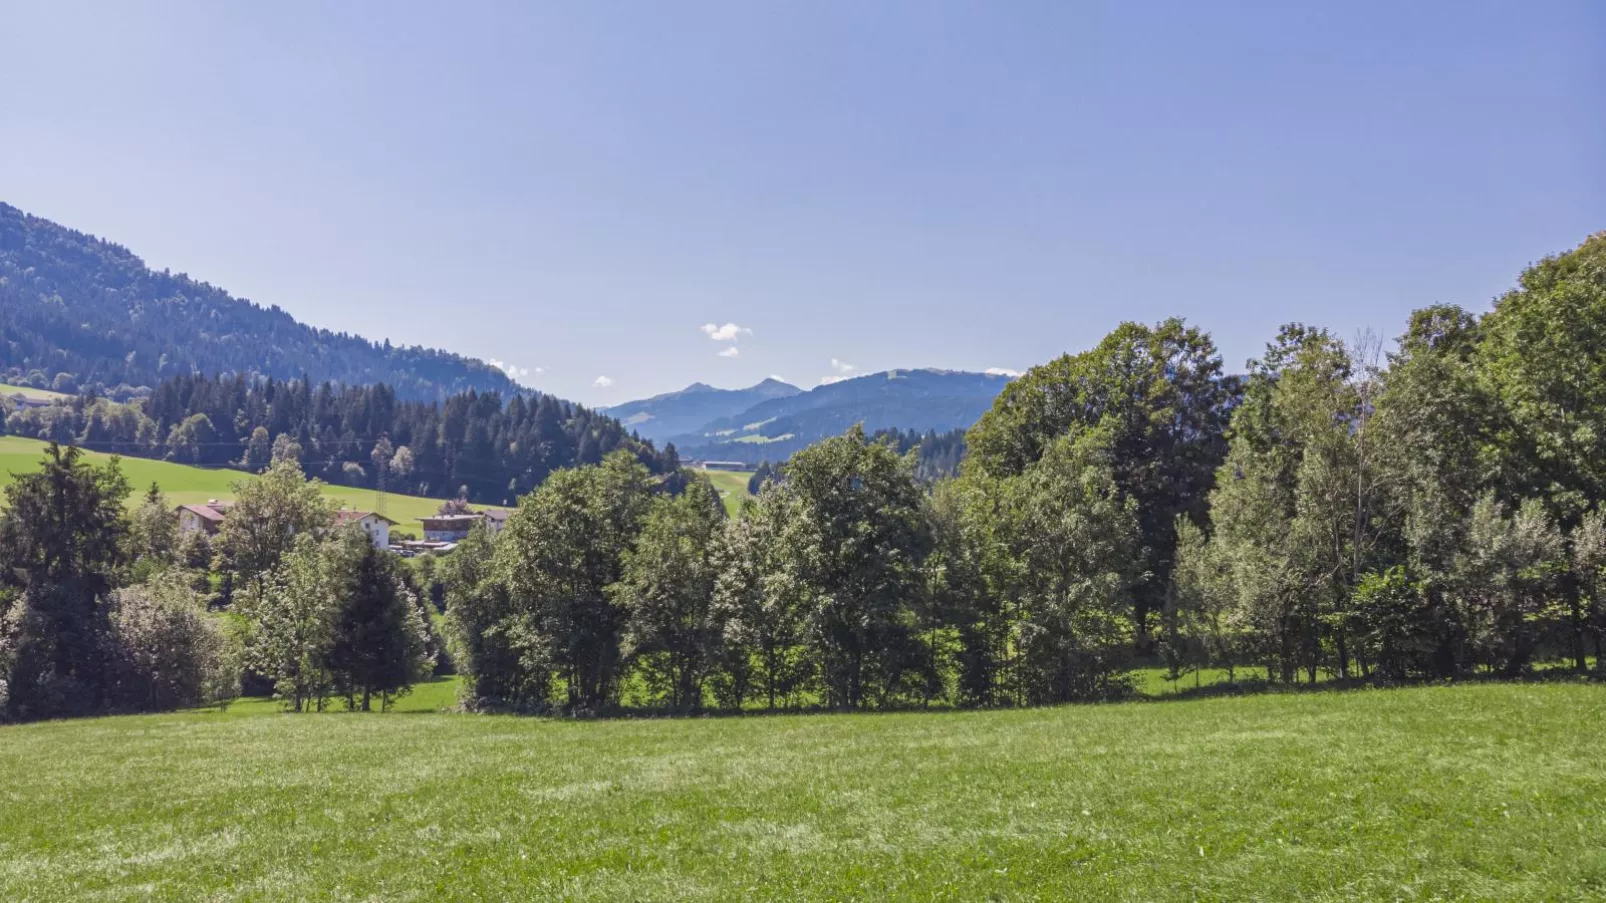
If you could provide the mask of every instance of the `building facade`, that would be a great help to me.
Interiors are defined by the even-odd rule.
[[[204,504],[194,505],[180,505],[176,507],[181,535],[200,532],[209,536],[216,534],[228,511],[229,504],[213,499]]]
[[[374,546],[382,551],[388,551],[390,547],[390,529],[398,523],[385,516],[372,512],[342,509],[336,513],[336,527],[355,527],[360,529],[367,535]]]

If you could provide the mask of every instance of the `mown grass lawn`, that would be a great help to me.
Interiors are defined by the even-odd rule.
[[[152,483],[156,483],[173,504],[200,504],[212,499],[230,500],[234,497],[233,486],[237,481],[254,479],[253,475],[239,471],[196,467],[165,461],[123,456],[120,467],[134,489],[128,501],[130,507],[137,506]],[[47,444],[39,440],[13,436],[0,436],[0,489],[10,483],[15,475],[37,471]],[[400,523],[398,528],[422,537],[421,517],[433,515],[441,504],[440,500],[391,493],[386,498],[387,515]],[[378,499],[374,490],[324,484],[322,494],[336,505],[363,510],[373,510]],[[85,459],[98,466],[112,456],[85,450]]]
[[[1606,896],[1606,764],[1599,742],[1606,688],[1580,684],[1483,685],[1147,702],[1028,711],[580,722],[442,714],[292,716],[231,710],[0,727],[0,899],[398,899],[1123,899],[1127,900],[1582,899]]]

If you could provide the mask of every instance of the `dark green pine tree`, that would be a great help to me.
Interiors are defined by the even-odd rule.
[[[378,695],[383,710],[395,697],[407,693],[414,682],[422,677],[427,658],[427,640],[419,612],[407,591],[396,560],[375,548],[363,533],[352,529],[338,540],[342,545],[339,561],[339,607],[335,620],[333,642],[329,651],[329,669],[338,692],[346,697],[348,708],[370,711],[373,698]]]
[[[5,681],[4,716],[17,720],[90,714],[103,705],[109,676],[101,647],[107,615],[104,600],[115,584],[128,527],[121,503],[131,491],[115,460],[100,469],[83,462],[78,448],[63,449],[53,443],[46,451],[40,471],[19,475],[6,490],[6,511],[0,522],[0,625],[10,625],[0,637],[0,680]]]

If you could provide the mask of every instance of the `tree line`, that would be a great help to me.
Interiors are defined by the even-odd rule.
[[[378,549],[358,527],[340,527],[335,511],[293,459],[281,459],[256,480],[236,484],[237,497],[216,536],[181,531],[175,507],[153,486],[131,513],[123,505],[131,490],[116,460],[98,468],[84,461],[78,449],[50,445],[39,471],[18,476],[6,489],[7,508],[0,518],[0,721],[170,709],[230,700],[243,691],[274,692],[296,711],[324,708],[333,699],[355,709],[383,708],[436,670],[444,655],[422,587],[400,559]]]
[[[965,429],[957,429],[944,432],[891,429],[880,429],[871,434],[874,440],[887,442],[899,455],[913,452],[915,456],[914,470],[916,478],[926,483],[956,476],[965,452]],[[748,493],[757,495],[764,484],[777,475],[780,465],[769,460],[763,460],[750,475],[747,485]]]
[[[117,651],[123,599],[164,599],[201,580],[228,586],[245,671],[271,684],[292,708],[389,698],[449,653],[474,709],[600,713],[641,705],[661,710],[1013,706],[1111,698],[1129,692],[1133,665],[1161,661],[1174,676],[1209,666],[1267,683],[1406,680],[1525,674],[1544,664],[1599,671],[1606,604],[1606,233],[1535,265],[1483,316],[1445,304],[1413,312],[1394,346],[1300,324],[1286,325],[1241,375],[1227,372],[1210,335],[1179,320],[1121,325],[1094,348],[1038,366],[1008,387],[964,439],[965,454],[955,476],[922,480],[917,450],[855,428],[802,450],[774,469],[738,517],[727,517],[713,486],[683,471],[664,479],[628,447],[557,471],[523,496],[500,534],[478,528],[422,580],[331,525],[291,454],[250,485],[211,545],[145,527],[166,509],[155,494],[123,525],[119,479],[55,451],[44,473],[17,481],[0,528],[0,650],[12,718],[59,710],[81,691],[97,705],[128,705],[109,663],[151,659]],[[208,662],[212,643],[179,631],[164,645]],[[434,597],[444,605],[444,650],[425,616]]]
[[[12,411],[5,419],[6,432],[131,456],[161,458],[187,464],[261,471],[277,456],[298,457],[307,472],[329,483],[378,488],[411,495],[458,496],[489,504],[508,504],[562,467],[600,462],[604,455],[621,448],[631,451],[656,474],[674,473],[679,463],[672,446],[661,451],[627,431],[617,420],[549,395],[464,392],[439,401],[403,401],[389,385],[348,386],[236,376],[218,377],[186,374],[163,381],[147,398],[120,405],[105,399],[79,398],[68,404]]]
[[[1519,675],[1552,660],[1582,671],[1600,667],[1606,601],[1606,236],[1594,236],[1574,251],[1538,262],[1482,317],[1446,304],[1414,312],[1395,346],[1299,324],[1286,325],[1242,375],[1228,373],[1209,335],[1178,320],[1120,326],[1095,348],[1041,365],[1010,385],[968,434],[958,476],[925,484],[890,435],[877,442],[857,430],[810,447],[757,479],[759,496],[738,519],[723,521],[710,489],[654,498],[641,471],[623,457],[566,473],[525,497],[500,538],[483,537],[447,581],[448,621],[464,646],[459,659],[473,700],[490,707],[603,711],[642,690],[664,708],[1035,704],[1119,696],[1135,661],[1162,660],[1174,676],[1205,666],[1276,683]]]

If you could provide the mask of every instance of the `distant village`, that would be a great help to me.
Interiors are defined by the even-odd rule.
[[[376,548],[406,557],[432,552],[448,553],[467,537],[474,526],[483,522],[491,535],[496,535],[505,527],[510,513],[508,509],[491,508],[463,513],[443,514],[421,518],[423,539],[392,539],[391,532],[398,522],[378,512],[342,508],[336,512],[336,527],[355,526],[362,529]],[[215,535],[227,517],[231,503],[212,499],[202,504],[184,504],[176,506],[180,532],[184,535],[200,532],[210,536]]]

